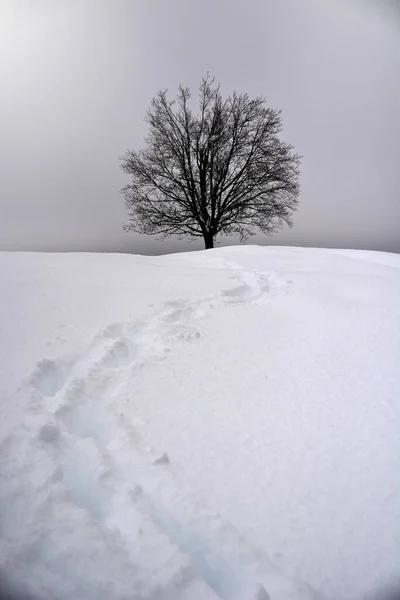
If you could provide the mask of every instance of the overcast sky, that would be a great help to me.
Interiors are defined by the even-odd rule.
[[[179,82],[195,90],[207,70],[216,76],[225,95],[234,89],[254,95],[264,95],[271,107],[282,110],[284,129],[282,135],[303,156],[300,207],[295,216],[293,229],[268,237],[259,234],[248,243],[378,249],[400,252],[400,25],[396,17],[396,2],[387,0],[387,7],[369,8],[365,1],[317,0],[0,0],[0,249],[117,251],[155,254],[203,247],[200,242],[163,241],[122,231],[125,215],[124,201],[119,189],[129,181],[120,169],[118,157],[129,148],[141,148],[146,129],[143,117],[150,100],[160,88],[168,88],[174,95]]]

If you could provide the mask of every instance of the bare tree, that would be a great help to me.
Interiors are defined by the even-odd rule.
[[[195,115],[189,106],[191,95],[189,89],[180,86],[176,101],[167,100],[167,91],[160,91],[152,101],[145,118],[150,127],[145,150],[129,151],[121,158],[123,171],[132,176],[132,182],[122,189],[130,221],[123,229],[152,235],[186,237],[203,237],[206,248],[212,248],[217,234],[239,235],[242,240],[253,234],[256,228],[265,233],[272,233],[286,224],[292,227],[291,214],[297,207],[299,188],[299,171],[300,157],[292,152],[293,147],[279,139],[278,135],[282,129],[281,113],[267,107],[263,96],[251,100],[247,94],[234,93],[224,101],[214,79],[206,76],[199,87],[200,102],[199,113]]]

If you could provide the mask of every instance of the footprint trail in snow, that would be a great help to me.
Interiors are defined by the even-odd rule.
[[[145,425],[139,418],[129,422],[117,400],[121,385],[136,369],[149,362],[165,359],[176,343],[193,342],[202,336],[201,322],[214,307],[249,302],[260,304],[286,287],[286,283],[273,274],[242,271],[238,265],[231,263],[221,266],[234,270],[235,285],[218,295],[189,302],[179,299],[168,304],[146,322],[111,324],[97,335],[87,350],[78,356],[40,361],[23,389],[31,398],[30,419],[1,442],[2,476],[29,479],[28,492],[15,489],[15,496],[0,493],[0,513],[8,516],[0,526],[0,575],[9,573],[10,587],[23,579],[30,582],[29,593],[35,597],[68,599],[142,599],[189,600],[221,598],[225,600],[282,600],[317,597],[308,586],[281,573],[265,555],[251,548],[237,531],[222,516],[207,509],[193,491],[181,483],[163,448],[157,452],[146,446],[139,432]],[[11,460],[7,452],[19,435],[27,457],[23,474],[17,460]]]

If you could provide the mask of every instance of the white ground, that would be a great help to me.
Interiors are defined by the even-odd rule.
[[[357,599],[396,576],[399,555],[400,491],[399,399],[400,379],[400,255],[370,252],[246,246],[158,257],[82,254],[0,253],[0,577],[3,588],[40,600],[198,600],[222,598],[226,600]]]

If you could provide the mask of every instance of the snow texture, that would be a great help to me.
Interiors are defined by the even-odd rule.
[[[400,501],[398,428],[400,343],[399,256],[382,253],[245,246],[153,258],[123,255],[0,253],[2,310],[0,321],[2,371],[0,385],[0,584],[9,595],[44,600],[201,600],[295,600],[360,598],[396,578]]]

